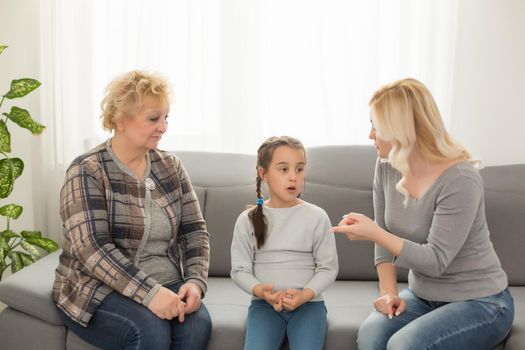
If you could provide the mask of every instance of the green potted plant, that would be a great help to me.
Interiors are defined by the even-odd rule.
[[[26,231],[16,232],[10,229],[10,220],[16,220],[22,213],[23,207],[13,203],[0,205],[0,216],[6,217],[6,229],[0,232],[0,281],[5,270],[10,267],[13,273],[31,264],[41,257],[41,249],[49,253],[58,249],[57,243],[50,239],[43,237],[40,231]],[[30,131],[34,135],[41,134],[45,127],[32,119],[30,113],[26,110],[13,105],[8,113],[2,113],[0,119],[0,199],[5,199],[10,195],[13,189],[15,180],[23,173],[24,162],[19,158],[9,156],[11,149],[11,136],[6,123],[11,122]],[[11,100],[23,97],[30,93],[41,85],[38,80],[27,78],[12,80],[9,91],[1,96],[0,105],[0,112],[5,99]],[[8,47],[0,45],[0,55]]]

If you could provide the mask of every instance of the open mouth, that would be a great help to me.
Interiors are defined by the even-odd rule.
[[[291,186],[287,187],[287,190],[291,192],[292,192],[296,191],[296,187],[294,186]]]

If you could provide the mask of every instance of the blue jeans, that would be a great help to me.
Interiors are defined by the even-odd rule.
[[[65,313],[58,309],[66,326],[85,341],[102,349],[149,350],[153,349],[202,350],[206,349],[211,333],[211,318],[203,303],[196,312],[185,316],[185,321],[181,324],[177,319],[167,320],[160,319],[146,307],[116,292],[111,292],[103,301],[93,316],[86,328],[71,320]],[[165,287],[177,293],[183,283],[179,282]]]
[[[264,300],[258,299],[252,301],[248,312],[245,342],[244,350],[278,350],[287,336],[291,349],[299,349],[303,350],[316,349],[322,349],[327,325],[327,312],[324,301],[308,302],[293,311],[285,311],[277,312]]]
[[[362,350],[381,349],[395,350],[400,349],[406,350],[413,349],[421,350],[428,349],[491,349],[505,339],[509,332],[514,318],[514,306],[512,297],[508,288],[500,293],[487,297],[458,302],[437,302],[424,300],[416,296],[408,289],[403,290],[399,295],[406,301],[407,309],[400,316],[394,316],[392,320],[376,310],[364,321],[359,330],[358,337],[358,349]]]

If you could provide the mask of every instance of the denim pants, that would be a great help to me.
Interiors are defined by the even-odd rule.
[[[358,349],[362,350],[383,349],[395,350],[400,349],[408,350],[441,349],[492,349],[502,341],[509,333],[514,317],[514,306],[512,297],[508,288],[500,293],[487,297],[458,302],[437,302],[424,300],[416,296],[408,289],[403,290],[400,295],[408,305],[404,313],[391,319],[376,310],[364,321],[359,330],[358,337]]]
[[[146,307],[116,292],[111,292],[103,301],[91,319],[87,327],[83,327],[70,319],[65,313],[58,309],[66,326],[85,341],[102,349],[149,350],[173,349],[182,350],[205,350],[211,334],[211,318],[203,303],[196,312],[186,315],[183,323],[179,322],[177,318],[170,320],[164,320],[159,318]],[[176,293],[184,283],[178,282],[165,287]]]
[[[248,313],[245,342],[244,350],[278,350],[287,335],[291,350],[303,350],[316,349],[318,350],[323,348],[324,340],[327,324],[327,312],[324,301],[308,302],[293,311],[284,311],[278,312],[274,310],[272,306],[262,299],[252,300]]]

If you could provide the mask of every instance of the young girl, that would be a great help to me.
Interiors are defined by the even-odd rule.
[[[270,137],[259,147],[257,159],[257,206],[243,212],[236,222],[231,250],[232,262],[231,277],[240,288],[253,295],[248,314],[245,344],[245,349],[279,349],[287,335],[292,349],[322,349],[327,325],[326,310],[321,293],[335,280],[338,268],[337,255],[334,236],[329,234],[331,226],[329,218],[323,209],[299,199],[304,184],[305,150],[300,141],[290,137]],[[260,187],[263,182],[267,183],[270,196],[269,200],[263,201]]]

